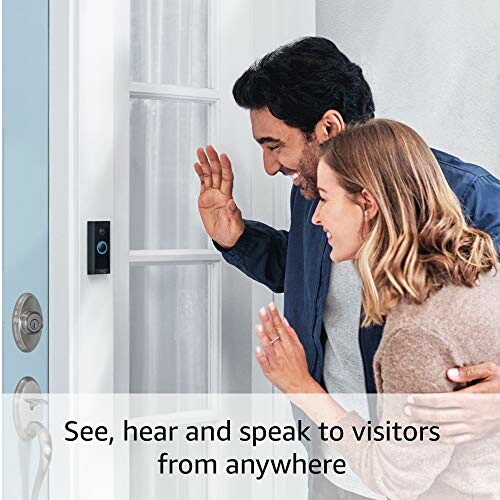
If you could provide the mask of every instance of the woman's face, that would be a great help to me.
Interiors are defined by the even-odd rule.
[[[363,243],[362,232],[365,218],[363,208],[353,201],[352,197],[340,184],[336,175],[330,167],[321,159],[318,166],[318,190],[321,198],[311,221],[316,225],[321,225],[327,234],[328,242],[332,248],[330,255],[332,261],[339,262],[354,259]]]

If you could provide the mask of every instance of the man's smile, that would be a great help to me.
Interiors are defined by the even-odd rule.
[[[300,186],[302,179],[302,175],[296,170],[290,169],[286,167],[281,167],[279,172],[286,176],[290,177],[290,178],[295,186]]]

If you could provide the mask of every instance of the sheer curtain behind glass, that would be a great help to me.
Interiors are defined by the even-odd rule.
[[[130,321],[131,337],[130,391],[134,393],[205,393],[208,389],[208,300],[208,275],[206,265],[190,265],[132,266],[130,274],[130,291],[131,313]]]
[[[132,249],[173,249],[178,248],[189,249],[208,248],[208,241],[200,219],[197,207],[197,201],[199,190],[199,181],[193,170],[194,154],[197,147],[206,145],[208,124],[208,104],[155,99],[140,99],[132,98],[131,102],[130,115],[131,158],[130,173],[131,189],[130,236]]]
[[[198,87],[208,87],[208,0],[132,0],[131,33],[131,81],[180,85]]]
[[[208,241],[197,212],[198,180],[192,169],[195,149],[206,144],[209,121],[209,104],[168,98],[154,99],[132,97],[130,104],[130,240],[131,250],[208,249]],[[130,321],[131,333],[130,356],[130,392],[207,392],[209,361],[208,357],[209,291],[209,276],[207,264],[132,265],[130,275]],[[208,8],[205,0],[132,0],[131,81],[147,83],[204,87],[208,81]]]

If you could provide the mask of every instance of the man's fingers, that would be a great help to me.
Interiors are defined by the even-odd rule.
[[[222,193],[232,197],[234,177],[230,160],[226,154],[221,154],[220,158],[221,170],[222,170],[221,177],[221,189]]]
[[[445,444],[451,444],[455,445],[464,443],[472,441],[477,439],[476,435],[470,434],[460,434],[462,435],[458,435],[449,437],[448,436],[440,438],[439,442]]]
[[[452,393],[421,394],[418,394],[408,396],[407,400],[410,407],[420,407],[443,408],[458,408],[463,407],[464,397],[455,392]]]
[[[203,171],[200,164],[196,162],[195,164],[194,162],[194,169],[200,180],[200,193],[202,193],[205,191],[205,187]]]
[[[212,173],[210,165],[207,157],[203,148],[198,148],[197,153],[198,158],[200,163],[204,178],[205,189],[211,189],[213,184],[212,179]]]
[[[448,437],[456,436],[458,435],[470,433],[469,426],[465,423],[460,422],[456,423],[445,424],[439,427],[439,433],[441,438]]]
[[[205,148],[210,162],[210,166],[212,174],[213,189],[221,189],[222,170],[218,154],[213,146],[209,145]]]
[[[448,378],[453,381],[462,383],[485,379],[494,375],[498,371],[499,367],[493,363],[489,362],[485,362],[480,364],[448,369],[447,374]]]
[[[485,383],[477,383],[464,388],[456,392],[456,394],[464,395],[467,399],[471,399],[473,394],[488,394],[492,396],[492,392],[488,383],[484,382]]]
[[[450,408],[452,409],[434,409],[419,407],[410,407],[405,407],[405,412],[416,422],[441,424],[439,423],[446,423],[463,422],[467,420],[468,416],[462,409]]]

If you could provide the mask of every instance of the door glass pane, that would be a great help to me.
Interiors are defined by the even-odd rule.
[[[208,0],[131,0],[131,81],[136,82],[171,84],[198,87],[208,87]]]
[[[132,98],[131,103],[130,134],[130,236],[132,249],[189,249],[208,248],[208,240],[200,219],[197,207],[197,200],[199,192],[199,180],[193,169],[193,164],[196,158],[195,152],[197,147],[206,145],[209,116],[209,104],[180,101]]]
[[[209,338],[209,279],[208,264],[171,265],[132,265],[130,272],[130,393],[206,393],[209,389]]]

